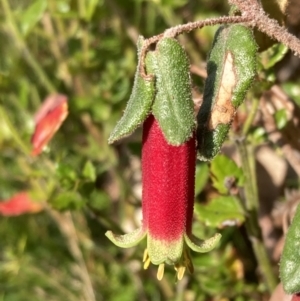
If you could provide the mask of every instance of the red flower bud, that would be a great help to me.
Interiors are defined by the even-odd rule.
[[[195,134],[186,142],[178,146],[173,146],[168,144],[164,136],[158,123],[151,114],[144,123],[143,134],[142,157],[142,182],[143,186],[142,201],[143,216],[142,227],[127,235],[118,236],[109,231],[106,234],[115,244],[121,247],[129,247],[138,243],[141,239],[147,235],[147,248],[144,255],[144,267],[147,268],[151,262],[159,267],[157,276],[160,280],[163,276],[165,263],[174,265],[177,272],[178,280],[183,277],[186,267],[192,272],[193,268],[189,255],[189,251],[187,246],[198,252],[209,252],[216,244],[220,238],[219,233],[207,241],[201,242],[199,246],[194,243],[195,239],[191,233],[193,212],[195,179],[196,147]]]
[[[64,121],[68,114],[68,109],[67,98],[65,95],[58,94],[52,95],[47,98],[39,109],[35,116],[35,130],[33,135],[31,141],[33,147],[32,154],[34,156],[39,155],[42,151],[43,147],[48,143]]]
[[[16,216],[21,215],[27,213],[34,213],[39,211],[42,210],[42,205],[36,202],[32,201],[27,192],[21,192],[16,194],[12,197],[4,202],[0,201],[0,214],[6,216]]]

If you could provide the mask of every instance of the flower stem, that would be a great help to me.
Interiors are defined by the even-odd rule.
[[[245,222],[246,229],[251,242],[257,260],[262,274],[265,279],[269,292],[272,292],[275,288],[277,284],[277,280],[274,274],[271,263],[264,245],[261,230],[258,221],[258,215],[259,201],[256,181],[255,162],[252,147],[247,145],[246,139],[242,139],[237,142],[238,149],[241,159],[241,166],[244,172],[245,178],[245,182],[244,186],[245,192],[245,205],[247,213],[247,218]]]

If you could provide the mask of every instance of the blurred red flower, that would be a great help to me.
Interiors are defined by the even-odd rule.
[[[293,295],[292,300],[290,301],[300,301],[300,293],[298,294]]]
[[[42,210],[42,205],[39,203],[33,201],[29,196],[27,192],[21,192],[14,195],[14,196],[9,199],[5,201],[0,201],[0,215],[9,216],[16,216],[21,215],[27,213],[34,213],[38,212]]]
[[[35,122],[35,130],[32,136],[31,141],[33,147],[32,151],[32,155],[35,156],[39,155],[42,151],[44,146],[48,143],[66,118],[68,114],[68,109],[67,96],[60,94],[55,94],[48,96],[42,105],[36,113],[34,118]]]

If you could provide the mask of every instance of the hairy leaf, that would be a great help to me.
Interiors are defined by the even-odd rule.
[[[140,66],[141,62],[139,58],[134,81],[132,92],[122,117],[117,124],[110,136],[108,140],[110,144],[132,133],[146,118],[149,114],[154,97],[155,93],[154,86],[154,78],[148,79],[143,78],[140,73]],[[149,52],[146,57],[146,68],[148,73],[153,74],[153,64],[154,56],[152,52]],[[140,58],[140,51],[142,47],[143,43],[143,37],[140,37],[138,41],[138,55]]]
[[[217,31],[211,52],[208,59],[207,68],[208,76],[206,80],[202,105],[197,116],[198,126],[197,133],[199,156],[200,160],[211,160],[219,151],[223,143],[226,138],[232,121],[238,107],[244,99],[247,91],[250,87],[256,73],[256,53],[257,47],[250,29],[241,25],[232,25],[228,26],[223,26]]]
[[[286,236],[285,243],[280,263],[280,277],[283,284],[284,290],[289,294],[294,294],[300,292],[300,205],[298,205],[296,212],[291,225],[288,231]]]
[[[178,42],[178,41],[172,38],[164,38],[157,44],[156,51],[156,62],[155,66],[156,86],[156,95],[153,107],[153,113],[159,124],[167,141],[172,145],[178,145],[182,144],[189,139],[192,135],[193,130],[195,126],[193,104],[191,90],[191,82],[189,70],[189,61],[186,52]]]

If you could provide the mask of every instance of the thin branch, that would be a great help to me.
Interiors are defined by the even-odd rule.
[[[140,57],[141,64],[140,65],[140,75],[146,80],[151,80],[154,75],[146,74],[145,65],[145,56],[150,45],[154,44],[164,37],[170,37],[174,38],[183,33],[188,33],[196,29],[200,29],[205,26],[210,26],[220,24],[226,24],[243,23],[250,27],[255,27],[260,31],[266,34],[270,37],[287,46],[299,56],[300,56],[300,40],[295,36],[291,34],[275,20],[268,17],[259,2],[255,0],[250,0],[246,1],[242,0],[229,0],[229,3],[237,6],[241,12],[241,16],[226,16],[191,22],[173,27],[169,28],[165,32],[147,39],[142,47]]]
[[[203,20],[188,23],[169,28],[165,32],[145,40],[144,44],[141,50],[140,59],[141,62],[140,67],[140,73],[142,77],[146,80],[151,80],[153,76],[145,73],[145,57],[148,49],[151,45],[156,43],[164,37],[170,37],[174,38],[183,33],[188,33],[196,29],[200,29],[206,26],[211,26],[221,24],[245,23],[248,23],[252,20],[247,16],[225,16]]]
[[[96,301],[95,294],[93,288],[92,281],[90,278],[89,274],[82,252],[80,248],[76,229],[70,212],[60,213],[51,209],[52,208],[46,208],[49,214],[57,224],[62,234],[65,236],[69,250],[72,255],[76,261],[80,269],[80,274],[84,287],[83,293],[84,291],[86,301]]]

